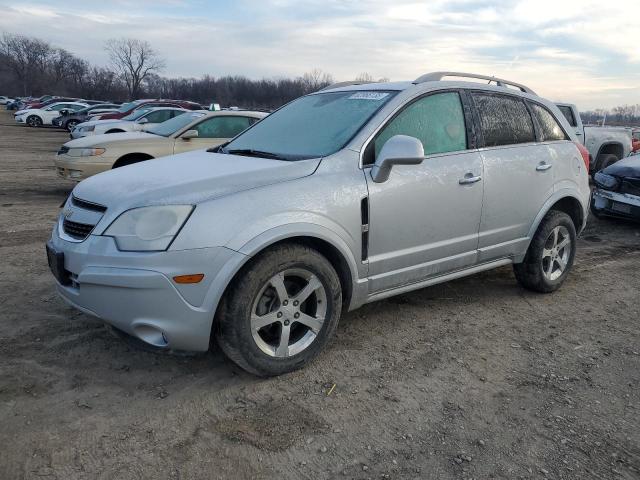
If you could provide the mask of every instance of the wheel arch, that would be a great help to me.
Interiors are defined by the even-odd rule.
[[[110,129],[104,132],[106,134],[122,133],[126,133],[126,131],[119,128],[113,128],[115,129]]]
[[[149,154],[140,152],[134,153],[129,153],[122,156],[117,159],[113,164],[112,169],[117,168],[141,161],[149,160],[156,158]]]
[[[596,156],[596,160],[597,162],[597,157],[603,154],[614,154],[620,159],[624,158],[624,148],[621,142],[608,142],[601,145]]]
[[[585,224],[587,214],[584,206],[575,192],[568,190],[563,190],[558,192],[550,198],[546,202],[534,221],[529,231],[528,236],[530,242],[542,221],[549,211],[554,210],[558,210],[568,214],[571,218],[578,234],[581,232]],[[521,258],[513,261],[516,263],[524,258],[524,253]],[[529,246],[527,243],[527,250]]]

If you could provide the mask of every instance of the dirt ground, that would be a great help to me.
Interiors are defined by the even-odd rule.
[[[56,178],[52,165],[53,154],[67,138],[65,132],[16,126],[9,112],[0,112],[0,439],[0,479],[328,479],[332,478],[485,479],[545,478],[562,479],[640,479],[640,226],[592,218],[582,237],[574,271],[560,292],[546,296],[520,289],[508,267],[378,302],[345,315],[332,345],[308,369],[273,379],[257,379],[236,368],[216,352],[191,358],[158,355],[142,351],[115,337],[97,320],[76,311],[57,298],[43,249],[60,205],[74,184]]]

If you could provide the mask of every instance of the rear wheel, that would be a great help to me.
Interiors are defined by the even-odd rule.
[[[514,271],[516,278],[521,285],[528,289],[544,293],[552,292],[558,289],[562,284],[571,270],[574,261],[576,249],[576,231],[572,219],[564,212],[553,210],[544,218],[532,240],[523,262],[514,266]]]
[[[42,126],[43,123],[41,118],[36,115],[32,115],[27,118],[26,122],[28,126],[33,127],[38,127]]]
[[[595,172],[598,172],[615,163],[620,159],[614,154],[602,154],[597,156],[596,163],[596,167]]]
[[[76,120],[69,120],[66,124],[65,128],[70,132],[74,129],[79,122]]]
[[[248,264],[229,287],[217,313],[215,334],[218,344],[230,359],[244,369],[259,376],[279,375],[301,368],[315,358],[335,332],[341,312],[342,296],[340,281],[336,272],[328,260],[317,251],[301,245],[285,244],[266,251]]]

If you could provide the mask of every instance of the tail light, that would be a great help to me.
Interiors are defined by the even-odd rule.
[[[590,155],[588,151],[585,146],[578,142],[574,142],[581,154],[586,168],[587,173],[589,173],[590,169]]]

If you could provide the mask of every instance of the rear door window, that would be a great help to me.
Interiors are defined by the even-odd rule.
[[[387,124],[374,140],[375,158],[379,154],[382,147],[390,138],[396,135],[406,135],[416,138],[421,141],[426,155],[466,150],[467,144],[466,127],[460,97],[457,92],[445,92],[447,93],[434,94],[418,99],[409,105]],[[375,159],[370,159],[370,163]]]
[[[474,92],[472,96],[480,121],[480,125],[484,139],[484,147],[492,147],[535,142],[535,133],[532,119],[524,102],[520,98],[497,94],[489,94]]]
[[[540,129],[541,141],[549,141],[568,140],[567,136],[560,125],[552,114],[547,109],[540,105],[534,103],[530,103],[532,111]]]
[[[241,116],[219,116],[205,120],[193,128],[198,131],[198,138],[232,138],[250,126],[252,118]]]

